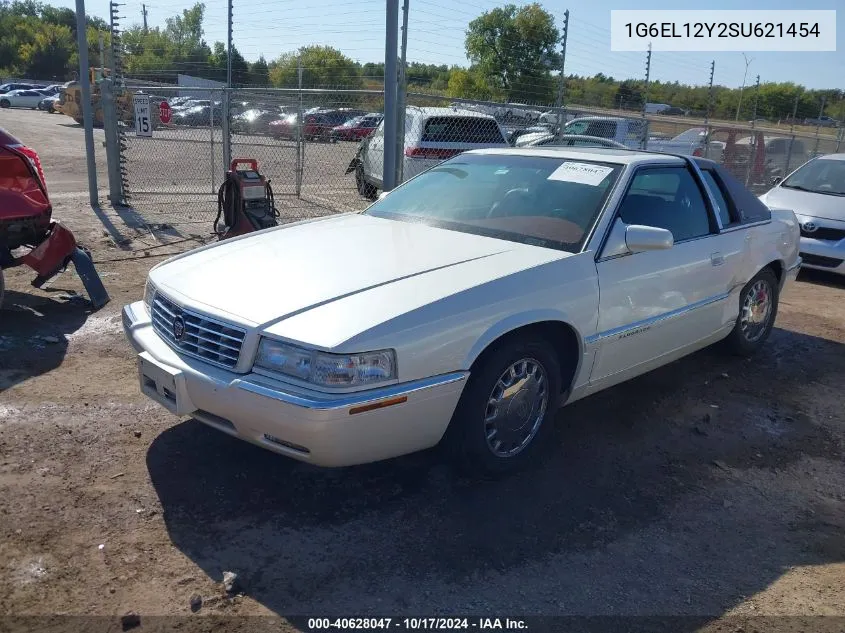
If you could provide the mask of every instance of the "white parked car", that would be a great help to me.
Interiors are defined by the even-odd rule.
[[[558,408],[724,339],[733,351],[749,355],[765,344],[776,317],[780,291],[800,268],[798,224],[792,211],[771,211],[729,174],[710,161],[617,149],[540,148],[472,151],[446,161],[389,192],[364,211],[294,223],[206,246],[159,264],[150,271],[144,299],[124,307],[122,323],[137,352],[141,390],[179,416],[191,416],[223,432],[296,459],[324,466],[361,464],[418,451],[442,443],[462,465],[493,473],[521,467],[544,446]],[[274,286],[247,271],[271,268],[297,271]]]
[[[402,172],[403,180],[407,180],[449,158],[468,150],[495,147],[508,147],[505,132],[493,116],[465,109],[456,108],[420,107],[409,106],[406,110],[405,137]],[[384,120],[373,134],[362,142],[359,152],[350,164],[347,173],[354,171],[358,193],[372,199],[383,186],[384,150]]]
[[[38,90],[14,90],[0,95],[0,107],[5,108],[15,107],[36,109],[40,101],[49,95],[45,94]]]
[[[793,209],[799,221],[801,230],[800,250],[804,266],[845,275],[845,154],[830,154],[813,159],[801,166],[760,198],[767,206]]]

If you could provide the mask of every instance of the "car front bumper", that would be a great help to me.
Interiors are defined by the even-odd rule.
[[[463,371],[356,393],[330,394],[307,390],[255,374],[237,374],[179,355],[155,333],[143,301],[123,307],[123,327],[128,340],[136,351],[140,386],[143,393],[177,415],[194,418],[225,433],[298,460],[321,466],[333,467],[369,463],[430,448],[440,441],[454,412],[469,373]]]
[[[834,273],[845,275],[845,239],[838,242],[814,239],[802,236],[800,240],[800,255],[803,261],[801,267],[811,269],[822,270]]]

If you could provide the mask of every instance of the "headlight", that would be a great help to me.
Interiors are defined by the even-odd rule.
[[[148,279],[146,280],[143,301],[146,309],[149,314],[153,313],[152,312],[152,306],[154,294],[156,289],[153,283]]]
[[[395,352],[388,350],[347,355],[332,354],[305,349],[270,339],[262,338],[255,365],[259,367],[301,379],[322,386],[348,387],[361,386],[390,380],[396,377]]]

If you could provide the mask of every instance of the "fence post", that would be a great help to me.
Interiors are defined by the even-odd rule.
[[[230,107],[231,89],[228,87],[222,89],[221,111],[222,109],[222,154],[224,170],[228,170],[231,163],[231,114]]]
[[[710,124],[710,120],[713,103],[713,93],[715,66],[715,60],[712,60],[711,63],[707,106],[704,123],[705,127],[704,144],[704,148],[703,153],[705,158],[709,158],[711,137],[711,133],[712,129]]]
[[[233,0],[228,0],[227,21],[227,78],[226,87],[223,91],[222,102],[222,137],[223,149],[222,153],[224,166],[224,170],[228,170],[231,160],[231,118],[230,101],[232,85],[232,60],[233,38]]]
[[[295,186],[297,198],[301,198],[301,194],[304,166],[304,145],[302,136],[303,118],[303,91],[302,87],[303,79],[303,70],[301,62],[301,57],[297,59],[298,73],[297,128],[296,147]]]
[[[213,98],[214,94],[213,91],[210,95],[211,99],[210,109],[209,110],[210,122],[209,129],[210,127],[211,165],[211,172],[210,176],[211,184],[211,193],[216,195],[215,180],[215,170],[216,166],[215,155],[214,130],[214,119],[213,115],[214,109],[214,100]]]
[[[399,79],[397,91],[397,140],[396,163],[396,185],[403,183],[404,169],[405,120],[405,115],[407,99],[407,77],[406,70],[407,48],[408,22],[409,0],[404,0],[402,9],[403,13],[399,75]]]
[[[112,205],[124,205],[123,185],[120,167],[120,147],[117,115],[112,80],[104,79],[101,83],[101,100],[103,111],[105,144],[109,185],[109,199]]]
[[[793,148],[795,141],[795,136],[796,135],[792,134],[790,140],[786,156],[783,174],[782,175],[784,178],[790,171],[790,165]]]
[[[557,115],[558,119],[557,134],[558,140],[563,134],[563,130],[565,123],[565,109],[563,109],[563,104],[565,88],[565,68],[566,52],[568,36],[569,9],[564,11],[564,22],[563,26],[561,58],[558,91],[556,106],[558,109]]]
[[[845,137],[845,127],[840,127],[838,132],[837,135],[837,143],[835,153],[840,153],[840,148],[843,138],[844,135]]]
[[[385,111],[384,128],[384,154],[382,180],[382,190],[386,192],[391,190],[395,187],[397,138],[397,86],[398,20],[399,0],[386,0],[386,22],[384,96]]]
[[[646,150],[648,143],[648,122],[646,116],[646,111],[648,100],[648,96],[650,81],[651,60],[652,54],[652,48],[651,43],[649,43],[646,60],[645,87],[643,99],[642,117],[643,123],[641,145],[641,149]]]
[[[756,75],[755,95],[751,125],[751,133],[749,145],[750,153],[746,171],[745,186],[749,186],[752,170],[756,162],[757,147],[755,131],[758,105],[759,99],[760,75]],[[765,141],[764,143],[764,153],[765,151]]]
[[[90,80],[90,71],[86,32],[87,26],[84,0],[76,0],[77,42],[79,62],[79,80],[81,91],[82,107],[89,193],[89,201],[93,208],[99,204],[98,195],[98,190],[93,129],[93,113]]]

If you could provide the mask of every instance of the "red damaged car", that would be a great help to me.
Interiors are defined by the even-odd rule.
[[[40,287],[69,264],[73,263],[94,307],[98,308],[107,303],[109,298],[94,267],[89,253],[78,246],[73,234],[68,229],[52,218],[52,207],[49,199],[42,163],[37,153],[0,127],[0,305],[4,294],[3,269],[25,265],[37,272],[33,286]]]
[[[330,141],[335,142],[340,140],[349,141],[358,141],[371,135],[384,118],[383,114],[377,113],[371,113],[366,115],[356,117],[332,129],[330,135]]]

